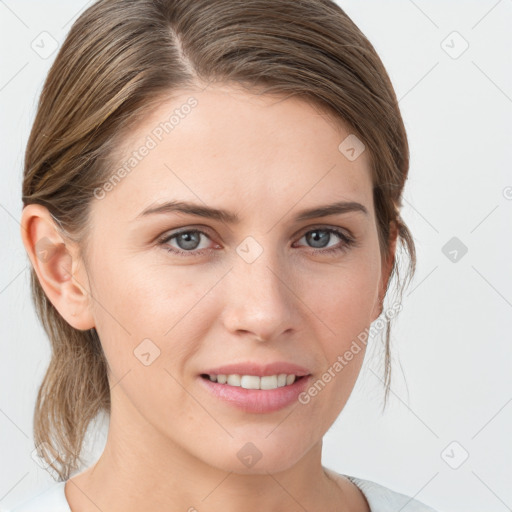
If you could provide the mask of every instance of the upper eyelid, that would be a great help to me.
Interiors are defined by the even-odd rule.
[[[192,232],[198,232],[207,236],[211,239],[212,237],[208,231],[208,230],[203,227],[195,227],[191,226],[193,227],[176,228],[176,231],[173,230],[164,232],[163,234],[158,236],[157,239],[159,241],[165,241],[173,238],[183,233]]]

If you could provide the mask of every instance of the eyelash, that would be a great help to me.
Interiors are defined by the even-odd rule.
[[[342,240],[342,245],[340,245],[325,249],[320,249],[310,248],[313,252],[323,254],[334,254],[344,252],[356,245],[356,240],[340,230],[328,227],[315,227],[303,233],[300,239],[312,231],[323,231],[334,234]],[[163,237],[158,240],[158,245],[166,246],[169,241],[184,233],[198,233],[210,238],[207,233],[198,229],[188,229]],[[171,253],[186,257],[202,256],[207,249],[188,251],[181,250],[174,247],[165,247],[165,250]]]

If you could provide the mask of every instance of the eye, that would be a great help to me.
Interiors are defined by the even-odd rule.
[[[209,237],[204,231],[188,229],[166,236],[158,241],[159,244],[164,245],[167,251],[173,253],[185,256],[195,256],[202,255],[204,249],[208,249],[208,247],[200,248],[202,237],[209,239]],[[174,240],[178,247],[167,245]]]
[[[308,231],[304,235],[301,239],[306,239],[307,242],[313,245],[312,249],[320,249],[313,252],[328,253],[335,253],[345,251],[355,244],[355,239],[338,229],[322,227],[318,227]],[[342,241],[333,246],[329,247],[328,244],[332,239],[334,234],[335,236]]]
[[[314,253],[320,253],[322,254],[343,252],[356,245],[356,240],[341,230],[335,228],[320,227],[308,230],[300,240],[305,239]],[[158,244],[163,246],[168,252],[176,254],[180,256],[200,256],[212,247],[205,246],[200,247],[202,242],[206,239],[210,240],[209,235],[203,231],[191,228],[177,232],[165,235],[158,240]],[[333,239],[333,235],[341,241],[333,246],[329,247],[329,242]],[[171,245],[170,242],[174,242],[176,245]]]

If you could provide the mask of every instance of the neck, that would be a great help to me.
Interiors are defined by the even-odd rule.
[[[315,444],[296,462],[284,470],[270,471],[256,465],[242,474],[239,467],[227,470],[216,467],[196,457],[150,426],[144,421],[137,422],[119,421],[113,407],[106,446],[96,464],[68,480],[65,489],[66,496],[72,509],[84,512],[101,510],[131,512],[143,510],[174,512],[199,512],[206,510],[213,512],[291,511],[318,510],[344,511],[353,510],[352,506],[359,499],[364,504],[362,496],[357,490],[357,498],[352,484],[345,480],[342,485],[334,479],[332,472],[327,473],[321,463],[322,440]],[[210,442],[216,443],[214,433]]]
[[[154,458],[154,452],[140,458],[126,452],[119,453],[115,447],[107,447],[95,465],[70,480],[67,490],[73,510],[88,511],[106,510],[114,512],[121,511],[127,512],[145,510],[176,512],[180,511],[199,512],[206,509],[210,512],[266,511],[347,510],[344,506],[345,497],[341,489],[317,461],[321,446],[316,446],[293,467],[277,473],[255,474],[242,474],[224,471],[199,463],[191,465],[186,460],[170,457],[171,464],[162,464],[160,468],[146,462]],[[81,506],[74,506],[74,498],[80,498]]]

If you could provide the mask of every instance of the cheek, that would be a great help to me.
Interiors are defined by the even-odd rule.
[[[132,257],[131,261],[102,261],[102,265],[95,268],[91,277],[91,281],[96,328],[113,371],[125,373],[135,364],[139,364],[138,354],[150,352],[150,357],[155,359],[155,365],[167,368],[179,366],[179,362],[196,349],[202,335],[211,324],[211,317],[215,308],[208,294],[219,280],[218,272],[194,270],[190,267],[156,264],[145,258]]]
[[[158,268],[142,263],[124,268],[120,261],[120,265],[104,265],[95,271],[92,292],[96,300],[95,311],[96,327],[110,370],[111,387],[119,394],[118,400],[124,404],[130,403],[146,417],[152,417],[161,405],[173,403],[174,410],[187,411],[190,407],[177,382],[184,382],[183,364],[196,349],[202,337],[203,325],[209,325],[203,313],[208,302],[204,300],[205,290],[198,283],[194,286],[175,269],[162,266]],[[164,416],[168,422],[172,418]]]
[[[322,367],[302,396],[300,403],[309,408],[309,415],[323,417],[325,421],[321,426],[329,425],[336,419],[348,400],[358,377],[364,360],[372,311],[376,294],[378,274],[370,267],[363,265],[359,267],[348,267],[336,274],[336,285],[330,284],[329,288],[319,286],[310,297],[318,326],[317,336],[322,354]]]
[[[370,324],[372,312],[378,295],[378,288],[380,273],[380,268],[377,261],[373,259],[366,259],[362,254],[360,258],[338,268],[320,279],[310,279],[309,283],[316,283],[313,287],[309,284],[309,289],[307,302],[312,305],[312,309],[320,320],[324,321],[337,339],[346,340],[356,335]]]
[[[348,399],[359,374],[364,359],[373,309],[377,295],[380,270],[379,259],[359,253],[358,257],[333,271],[329,279],[323,278],[317,281],[309,281],[317,283],[308,299],[319,325],[317,333],[323,356],[323,368],[308,391],[305,400],[309,400],[314,414],[320,414],[333,421]]]
[[[162,265],[158,267],[139,257],[129,257],[116,261],[103,260],[101,265],[95,267],[92,277],[93,294],[96,299],[95,314],[107,324],[115,324],[127,334],[134,331],[140,333],[146,329],[160,335],[164,333],[165,324],[168,324],[166,330],[172,327],[174,318],[182,316],[190,302],[194,300],[194,287],[189,286],[180,273]]]

